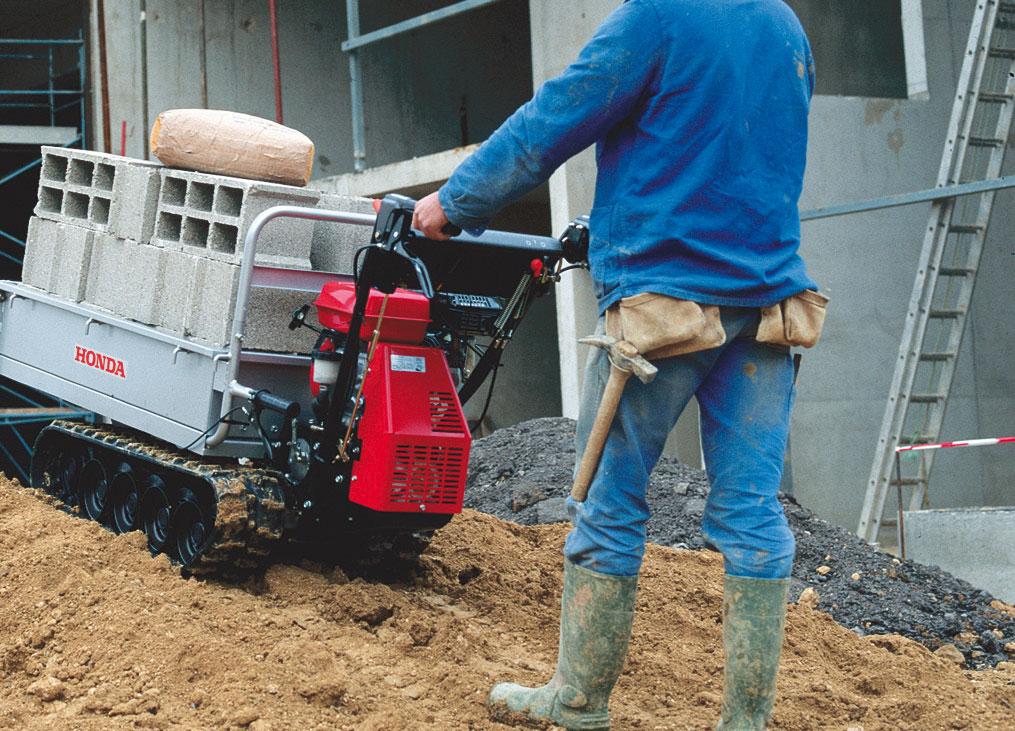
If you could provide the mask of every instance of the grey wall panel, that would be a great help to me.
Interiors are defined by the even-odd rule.
[[[147,0],[147,45],[150,118],[153,122],[158,113],[171,108],[199,108],[203,107],[201,89],[203,72],[202,43],[200,28],[200,17],[202,0]]]
[[[126,121],[126,155],[134,157],[144,158],[147,147],[148,130],[144,119],[144,109],[142,93],[141,37],[138,19],[138,13],[133,3],[105,3],[109,106],[112,146],[111,152],[120,153],[121,123]],[[93,94],[92,114],[95,121],[93,125],[93,145],[99,149],[102,140],[101,129],[102,112],[99,92],[97,88]],[[98,66],[98,48],[97,37],[92,37],[90,46],[92,50],[90,65],[94,71]]]
[[[802,249],[814,276],[833,293],[824,342],[806,358],[794,422],[794,468],[797,497],[828,519],[851,528],[855,526],[876,441],[928,211],[925,205],[805,224]],[[927,0],[924,5],[930,98],[924,101],[852,99],[817,96],[813,106],[808,170],[802,209],[934,186],[957,75],[967,35],[973,3]],[[1009,234],[1015,227],[1010,205],[997,205],[973,305],[972,327],[966,333],[942,438],[989,436],[998,428],[996,400],[1015,391],[1015,379],[1003,366],[1015,343],[1009,321],[1012,277],[1015,273]],[[1014,500],[996,487],[998,473],[1015,474],[1015,453],[955,450],[938,456],[930,489],[930,502],[938,507]],[[834,447],[824,450],[814,441],[825,439]]]
[[[525,0],[505,0],[364,48],[362,55],[366,120],[366,145],[368,166],[375,166],[483,140],[532,94],[528,8]],[[447,4],[430,0],[408,4],[396,2],[360,2],[363,33]],[[467,118],[468,136],[462,136],[461,114]]]

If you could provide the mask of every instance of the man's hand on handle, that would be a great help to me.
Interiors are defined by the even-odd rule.
[[[450,238],[451,225],[439,201],[437,192],[425,197],[416,203],[413,216],[412,227],[422,233],[429,239],[442,241]]]

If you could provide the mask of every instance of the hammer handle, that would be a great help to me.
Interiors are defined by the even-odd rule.
[[[587,441],[572,489],[571,496],[575,501],[581,502],[585,500],[592,480],[597,470],[609,431],[611,427],[625,386],[632,373],[617,368],[611,364],[610,376],[602,396],[589,437]]]

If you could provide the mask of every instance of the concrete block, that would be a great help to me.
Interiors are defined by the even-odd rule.
[[[231,336],[231,322],[238,287],[239,269],[237,265],[227,262],[198,257],[196,262],[192,288],[185,328],[186,334],[215,345],[227,346]]]
[[[58,224],[58,235],[50,292],[78,303],[84,299],[93,246],[94,232],[84,228],[67,224]]]
[[[96,234],[93,244],[92,261],[87,279],[85,299],[88,303],[125,317],[129,317],[132,306],[129,301],[134,289],[128,284],[127,267],[128,242],[106,233]]]
[[[370,243],[371,228],[363,226],[316,221],[314,226],[311,250],[311,263],[314,270],[348,274],[352,273],[353,258],[357,249]],[[317,208],[358,213],[374,214],[372,199],[331,193],[323,193]]]
[[[159,171],[162,166],[156,163],[90,151],[64,148],[44,147],[36,213],[39,217],[80,226],[141,242],[147,242],[152,236],[159,189]]]
[[[117,171],[117,176],[111,208],[110,231],[119,237],[142,243],[150,243],[154,232],[161,180],[159,166],[142,166],[131,164],[121,166]]]
[[[125,294],[119,296],[123,306],[123,310],[113,310],[143,324],[154,325],[158,323],[162,299],[162,289],[166,264],[165,251],[157,247],[128,240],[124,264],[125,278],[121,288]]]
[[[149,248],[161,252],[161,265],[155,290],[156,306],[154,324],[175,334],[199,340],[209,345],[228,346],[232,333],[232,321],[238,289],[239,268],[235,265],[192,255],[184,251]],[[244,347],[248,349],[287,352],[310,353],[317,335],[308,329],[294,332],[287,329],[292,310],[315,299],[315,293],[253,287],[250,298]],[[311,324],[317,324],[315,316],[310,317]]]
[[[311,292],[266,288],[252,288],[248,308],[244,345],[245,349],[290,353],[309,354],[312,350],[318,335],[308,328],[300,328],[294,331],[287,328],[293,311],[305,304],[312,303],[317,295]],[[308,324],[318,327],[315,307],[311,309],[307,319]]]
[[[163,169],[161,173],[161,189],[153,242],[161,246],[232,264],[241,263],[244,238],[254,218],[266,208],[277,205],[316,206],[321,194],[316,190],[182,170]],[[297,219],[279,219],[267,225],[258,241],[257,263],[270,266],[309,269],[313,221]]]
[[[22,282],[49,292],[51,286],[53,269],[57,258],[56,251],[59,224],[53,221],[37,217],[32,217],[29,222],[28,233],[22,272]]]
[[[93,231],[86,228],[33,217],[30,221],[23,272],[23,281],[59,296],[78,302],[84,299],[93,246]]]
[[[186,334],[186,324],[194,291],[194,287],[198,258],[183,251],[161,249],[164,262],[158,290],[158,305],[155,317],[155,324],[182,337]]]
[[[85,295],[86,302],[107,310],[119,316],[147,325],[156,325],[164,297],[162,286],[166,264],[165,252],[161,248],[96,232],[93,247],[92,264],[90,268]],[[179,333],[184,333],[181,326]]]
[[[937,566],[1008,603],[1015,603],[1015,507],[993,507],[989,508],[945,509],[910,511],[904,514],[907,557],[920,563]]]

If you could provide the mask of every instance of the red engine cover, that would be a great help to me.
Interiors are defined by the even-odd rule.
[[[403,289],[396,289],[389,297],[381,329],[381,340],[386,342],[421,343],[430,320],[429,301],[424,294]],[[325,327],[344,333],[348,332],[356,297],[354,282],[334,281],[325,284],[315,303],[318,313],[319,322]],[[363,324],[360,330],[360,340],[369,340],[373,335],[384,294],[372,289],[366,305]]]
[[[381,343],[376,350],[364,383],[364,411],[359,426],[359,435],[362,441],[361,455],[353,468],[349,499],[353,502],[378,511],[456,513],[461,512],[471,440],[467,425],[443,352],[433,348]]]

